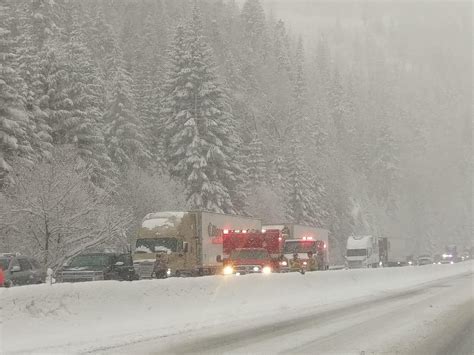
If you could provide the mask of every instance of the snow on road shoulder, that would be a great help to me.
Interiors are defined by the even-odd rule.
[[[220,276],[184,279],[150,280],[131,282],[106,281],[72,284],[40,285],[3,289],[0,294],[2,326],[0,342],[2,352],[85,351],[137,341],[151,337],[167,336],[208,326],[224,325],[230,322],[257,319],[273,314],[293,316],[296,312],[312,307],[327,306],[400,290],[438,279],[473,271],[473,262],[466,262],[453,265],[431,265],[427,266],[365,270],[346,270],[300,274],[285,274],[234,276],[226,277]]]

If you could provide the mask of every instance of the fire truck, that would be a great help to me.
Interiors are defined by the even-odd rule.
[[[279,258],[282,253],[284,245],[284,239],[280,230],[224,230],[223,235],[223,249],[224,257],[223,261],[224,265],[223,274],[236,274],[240,275],[252,273],[262,273],[266,274],[280,271],[280,263]]]
[[[269,229],[277,229],[281,231],[285,243],[283,252],[285,257],[290,260],[295,253],[305,266],[308,259],[308,253],[312,252],[317,264],[318,270],[327,270],[329,267],[328,240],[329,231],[325,229],[311,226],[300,225],[291,223],[287,223],[281,224],[264,225],[263,228]]]

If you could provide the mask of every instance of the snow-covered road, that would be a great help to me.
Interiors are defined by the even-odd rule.
[[[412,354],[471,354],[474,350],[472,346],[472,328],[473,316],[472,276],[464,275],[459,277],[434,282],[402,292],[397,292],[340,307],[331,307],[325,310],[308,311],[308,314],[283,321],[269,322],[265,325],[254,326],[248,325],[246,329],[234,331],[228,328],[217,328],[212,336],[210,330],[168,338],[165,343],[160,339],[114,349],[110,352],[181,354],[189,353],[216,354],[244,353],[249,354],[285,353],[304,354],[359,354],[363,353]],[[461,344],[456,353],[456,344],[451,341],[457,338]]]
[[[472,308],[473,296],[472,282],[473,262],[459,264],[367,270],[346,270],[301,274],[250,275],[242,277],[207,277],[192,279],[151,280],[128,283],[111,281],[76,284],[42,285],[2,290],[0,295],[2,317],[1,352],[64,352],[149,353],[216,352],[270,352],[285,351],[297,353],[329,352],[376,351],[400,349],[406,351],[428,349],[430,344],[435,344],[434,349],[450,346],[449,341],[456,338],[466,339],[458,325],[473,322]],[[434,333],[436,341],[428,341]],[[448,334],[444,339],[440,334]]]

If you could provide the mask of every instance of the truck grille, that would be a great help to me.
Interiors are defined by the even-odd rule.
[[[262,267],[259,265],[239,265],[234,267],[235,272],[238,273],[246,274],[251,273],[261,273],[262,271]]]
[[[61,272],[60,277],[61,282],[80,282],[91,281],[104,280],[104,273],[101,271],[65,271]]]
[[[139,262],[134,264],[135,272],[139,275],[140,279],[144,279],[151,278],[151,276],[153,272],[154,267],[154,263],[152,262]]]
[[[362,260],[352,260],[347,262],[349,268],[360,268],[365,267]]]

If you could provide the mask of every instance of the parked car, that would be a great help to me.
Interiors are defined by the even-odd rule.
[[[25,256],[9,253],[0,254],[0,267],[3,271],[4,281],[4,286],[9,287],[19,285],[37,284],[45,282],[46,274],[45,269],[33,258]]]
[[[56,276],[57,282],[78,282],[87,281],[108,280],[131,281],[139,278],[134,268],[132,257],[129,253],[124,254],[110,253],[84,253],[74,257],[60,270]]]

